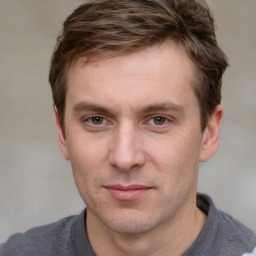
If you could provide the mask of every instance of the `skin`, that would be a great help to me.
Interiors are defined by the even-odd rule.
[[[199,162],[205,161],[215,153],[219,139],[219,128],[222,117],[222,107],[218,106],[208,122],[205,131],[201,132],[199,104],[193,91],[196,70],[193,64],[184,52],[172,40],[168,42],[129,54],[89,63],[82,59],[74,62],[69,71],[65,113],[65,132],[60,128],[57,111],[55,109],[59,138],[59,143],[65,158],[71,161],[74,176],[77,187],[87,207],[87,232],[92,247],[97,255],[135,255],[171,255],[182,255],[196,239],[205,223],[206,217],[196,206],[196,193]]]

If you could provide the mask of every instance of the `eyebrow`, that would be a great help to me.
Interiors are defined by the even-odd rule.
[[[141,108],[140,112],[145,113],[147,113],[159,111],[168,111],[181,112],[179,113],[185,112],[185,108],[183,106],[179,105],[169,102],[166,102],[162,103],[158,103],[146,106]]]
[[[99,105],[94,103],[82,102],[77,104],[73,107],[74,112],[91,111],[100,112],[98,113],[108,114],[112,112],[111,110]]]
[[[145,106],[139,109],[138,113],[144,114],[161,111],[172,111],[177,112],[181,114],[185,112],[185,108],[183,106],[179,105],[169,102],[164,102],[162,103],[158,103]],[[115,113],[116,111],[112,109],[110,109],[94,103],[82,102],[77,104],[76,104],[73,109],[75,113],[76,112],[77,113],[85,111],[92,111],[104,114],[108,114],[109,115]]]

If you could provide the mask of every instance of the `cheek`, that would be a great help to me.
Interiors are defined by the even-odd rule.
[[[80,193],[84,193],[83,191],[87,191],[93,188],[98,186],[95,184],[100,182],[99,180],[102,175],[99,173],[106,169],[103,166],[106,158],[107,152],[107,148],[103,145],[105,140],[96,141],[84,136],[77,136],[74,138],[70,138],[67,142],[70,159],[72,166],[73,173],[78,189]]]
[[[165,138],[160,141],[156,141],[155,143],[150,142],[148,146],[149,146],[150,150],[150,154],[154,160],[160,163],[165,164],[170,167],[172,166],[181,165],[191,162],[193,159],[198,161],[198,158],[200,149],[199,140],[195,138],[189,137],[187,133],[185,136],[180,135],[178,136],[172,136]]]
[[[86,133],[82,130],[82,131],[78,129],[77,130],[70,132],[71,136],[67,138],[67,146],[71,162],[77,165],[82,165],[82,166],[87,168],[91,168],[99,163],[104,159],[106,158],[106,155],[108,150],[107,145],[107,141],[103,137],[99,138],[96,136],[92,136]]]
[[[101,175],[99,175],[99,172],[102,168],[99,162],[95,159],[95,155],[93,151],[89,151],[83,152],[79,151],[76,155],[72,155],[71,161],[73,174],[77,189],[81,197],[86,205],[92,207],[96,206],[95,198],[98,198],[99,190],[99,184],[101,184]]]
[[[173,187],[179,187],[178,184],[180,185],[189,183],[197,176],[198,164],[199,152],[200,147],[198,142],[198,138],[191,136],[190,138],[187,133],[186,136],[174,136],[170,138],[163,140],[162,142],[150,147],[151,149],[150,156],[151,154],[151,160],[155,166],[159,169],[160,174],[164,176],[164,179],[170,183],[172,183]]]

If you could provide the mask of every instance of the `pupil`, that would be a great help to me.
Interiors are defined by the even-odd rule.
[[[155,117],[154,120],[155,124],[160,125],[164,124],[165,122],[165,118],[161,117]]]
[[[101,124],[103,122],[103,118],[101,117],[92,117],[92,122],[95,124]]]

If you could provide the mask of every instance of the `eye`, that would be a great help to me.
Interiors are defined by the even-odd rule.
[[[150,122],[151,124],[158,125],[160,126],[166,124],[168,121],[168,119],[164,117],[160,116],[157,116],[152,118],[151,117]]]
[[[95,115],[91,114],[93,115],[88,115],[83,117],[81,120],[81,124],[84,129],[89,132],[101,132],[106,131],[112,128],[114,124],[112,119],[110,117],[106,116],[107,117],[100,115]]]
[[[87,121],[91,124],[96,125],[100,125],[105,123],[106,121],[103,117],[99,116],[91,116],[93,117],[89,117],[89,118],[85,120]]]

